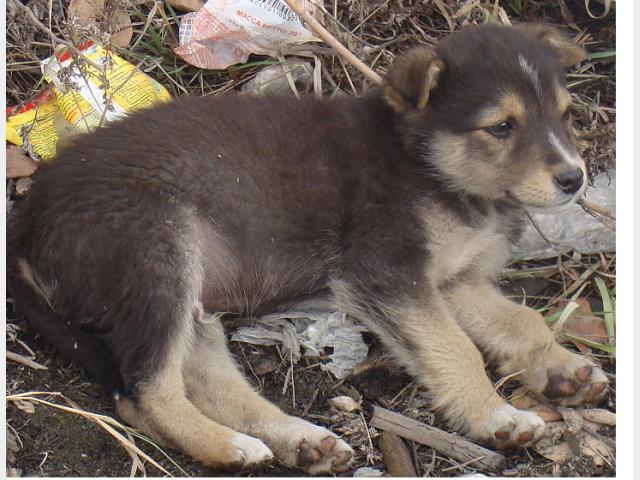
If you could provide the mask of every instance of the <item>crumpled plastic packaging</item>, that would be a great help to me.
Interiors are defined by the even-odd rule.
[[[44,79],[51,84],[31,102],[21,107],[9,107],[6,111],[7,121],[6,140],[27,150],[32,158],[47,161],[55,158],[58,148],[69,136],[94,130],[104,123],[122,118],[130,112],[150,107],[160,102],[167,102],[172,98],[166,88],[127,61],[90,40],[77,48],[86,62],[78,61],[66,48],[40,62]]]
[[[241,87],[241,91],[245,94],[265,95],[266,94],[291,94],[294,88],[299,92],[307,92],[310,88],[312,84],[313,66],[308,62],[291,60],[280,64],[271,66],[263,69],[253,78],[247,82]],[[290,80],[294,85],[290,85]]]
[[[369,349],[362,337],[362,332],[367,331],[365,327],[358,324],[343,312],[336,311],[332,312],[315,310],[300,312],[291,312],[269,315],[257,320],[254,326],[240,328],[231,336],[231,341],[236,341],[260,345],[271,345],[282,344],[283,356],[291,358],[296,364],[302,356],[300,347],[304,348],[304,356],[313,357],[320,356],[325,348],[332,347],[333,351],[329,356],[329,362],[321,365],[322,370],[331,372],[338,379],[346,377],[354,367],[366,358]]]
[[[298,16],[282,0],[208,0],[199,11],[182,16],[179,32],[179,46],[174,49],[175,53],[194,66],[207,69],[223,69],[231,65],[246,62],[251,53],[273,56],[277,56],[282,47],[289,43],[301,43],[318,40],[315,36],[303,26]],[[306,11],[313,12],[315,8],[311,2],[304,0],[300,3]]]
[[[513,258],[522,260],[557,257],[559,250],[564,253],[574,250],[582,254],[612,251],[616,249],[616,236],[615,232],[584,211],[581,206],[574,204],[560,211],[551,213],[532,213],[531,215],[540,229],[556,248],[549,245],[540,235],[533,225],[528,221],[522,237],[513,254]],[[587,189],[585,199],[614,213],[616,206],[615,199],[616,173],[614,168],[608,172],[598,174],[595,178],[592,185]]]

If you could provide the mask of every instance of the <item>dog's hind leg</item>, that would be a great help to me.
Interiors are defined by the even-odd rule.
[[[207,417],[187,398],[184,376],[185,365],[197,343],[196,330],[197,312],[200,306],[203,272],[201,250],[192,214],[168,209],[160,214],[170,220],[157,222],[146,232],[147,242],[138,242],[130,251],[127,267],[119,270],[120,285],[136,287],[125,290],[117,307],[109,310],[112,314],[103,321],[114,324],[109,339],[110,345],[118,359],[127,388],[134,395],[117,400],[117,411],[121,418],[154,438],[179,450],[207,465],[220,466],[251,467],[269,460],[273,457],[271,450],[260,440],[238,432]]]
[[[219,321],[208,316],[198,328],[198,335],[185,367],[185,380],[189,399],[208,417],[233,429],[263,440],[271,449],[279,460],[291,467],[300,468],[311,474],[336,473],[348,470],[353,452],[346,443],[324,428],[286,414],[261,396],[252,388],[237,368],[227,348],[224,333]]]
[[[272,459],[271,450],[260,440],[235,431],[204,416],[192,402],[187,398],[183,375],[184,362],[189,356],[194,340],[192,311],[187,311],[177,324],[181,326],[168,341],[161,363],[152,376],[144,380],[134,389],[135,393],[134,398],[124,398],[117,401],[117,412],[123,420],[158,440],[180,450],[206,465],[249,467]]]

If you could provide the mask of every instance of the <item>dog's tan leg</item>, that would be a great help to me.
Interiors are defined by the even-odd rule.
[[[233,429],[263,440],[280,460],[289,466],[300,468],[311,474],[334,473],[348,470],[353,452],[348,445],[328,430],[284,413],[257,393],[238,370],[226,346],[225,335],[218,320],[206,317],[198,329],[198,337],[184,370],[188,398],[208,417]]]
[[[204,416],[187,397],[182,372],[184,360],[191,347],[192,338],[173,338],[162,368],[157,368],[157,373],[143,385],[138,387],[136,399],[124,398],[117,401],[117,412],[124,421],[141,430],[157,440],[167,444],[191,456],[196,460],[208,465],[248,467],[266,462],[272,458],[272,451],[259,439],[235,431]]]
[[[494,389],[485,371],[482,355],[467,335],[455,322],[439,294],[434,291],[427,302],[398,307],[378,304],[374,306],[370,302],[362,303],[343,286],[333,285],[338,305],[352,315],[358,318],[380,337],[401,364],[427,388],[433,400],[433,406],[442,412],[443,416],[453,428],[475,439],[501,447],[514,445],[527,446],[538,440],[542,434],[544,422],[535,414],[518,410],[507,404]]]
[[[596,402],[604,395],[608,381],[604,373],[586,357],[570,352],[559,345],[541,315],[532,309],[508,300],[492,285],[484,281],[464,283],[448,289],[444,295],[458,323],[482,351],[486,352],[499,367],[500,373],[507,375],[522,371],[517,377],[531,389],[562,405],[572,405]]]

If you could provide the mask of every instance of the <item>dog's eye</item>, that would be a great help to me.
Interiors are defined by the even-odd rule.
[[[505,120],[495,125],[485,128],[486,131],[492,135],[498,138],[506,138],[510,136],[513,132],[515,127],[514,122],[510,120]]]

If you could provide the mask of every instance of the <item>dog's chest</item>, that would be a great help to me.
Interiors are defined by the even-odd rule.
[[[491,214],[472,224],[463,223],[453,216],[444,213],[438,214],[432,214],[424,219],[427,235],[430,258],[427,275],[438,284],[448,281],[460,274],[473,271],[483,275],[494,276],[499,272],[508,258],[511,244],[501,225],[501,219],[495,214]]]

